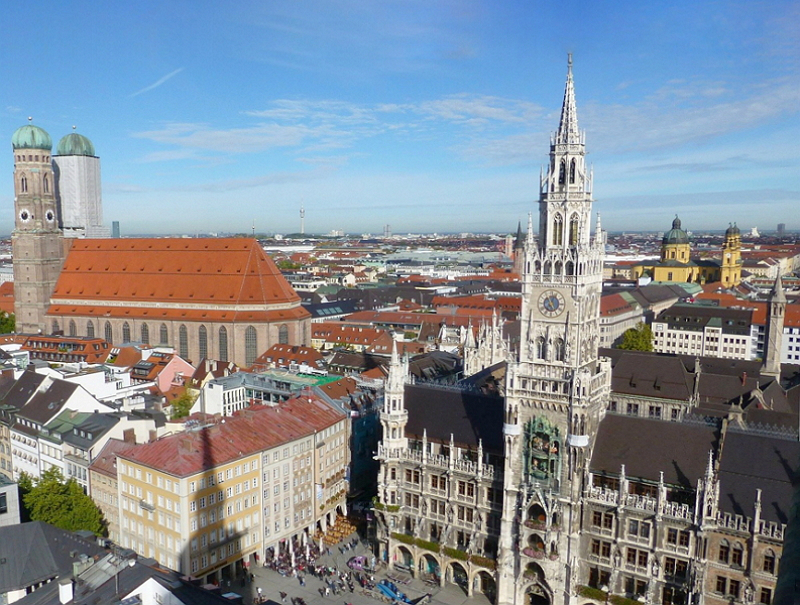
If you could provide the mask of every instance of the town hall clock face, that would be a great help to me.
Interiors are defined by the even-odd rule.
[[[544,291],[539,298],[539,309],[542,314],[547,317],[557,317],[562,313],[565,307],[565,300],[560,292],[553,290]]]

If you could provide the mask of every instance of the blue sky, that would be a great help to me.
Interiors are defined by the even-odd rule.
[[[578,115],[595,173],[594,198],[608,230],[667,229],[677,211],[688,229],[723,229],[733,220],[743,227],[800,229],[800,3],[777,0],[640,2],[453,0],[270,2],[139,1],[135,2],[5,2],[0,28],[0,128],[9,147],[0,157],[0,234],[13,227],[12,133],[31,116],[56,142],[73,128],[91,139],[101,159],[105,221],[120,220],[123,234],[229,231],[298,232],[300,206],[306,206],[306,232],[346,231],[380,233],[386,223],[396,232],[511,231],[536,207],[539,167],[545,163],[563,95],[567,52],[573,52]]]

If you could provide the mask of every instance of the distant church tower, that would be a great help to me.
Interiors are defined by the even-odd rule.
[[[593,446],[596,430],[607,403],[610,390],[610,361],[598,358],[599,318],[605,238],[598,222],[594,237],[589,233],[592,214],[592,175],[585,162],[585,135],[578,127],[570,54],[565,92],[558,129],[551,139],[549,164],[540,181],[538,241],[534,242],[532,224],[529,218],[523,276],[519,359],[510,362],[507,367],[504,436],[505,460],[503,510],[498,558],[498,605],[530,603],[534,594],[552,603],[570,603],[576,587],[572,583],[589,572],[574,569],[581,549],[579,543],[580,501],[584,464]],[[521,551],[532,539],[542,544],[548,556],[535,562],[542,570],[533,586],[524,574],[530,561]]]
[[[100,159],[96,156],[94,147],[90,140],[84,136],[74,132],[63,137],[58,143],[57,154],[53,158],[53,167],[56,177],[56,197],[59,208],[60,224],[66,238],[106,238],[110,236],[110,230],[103,225],[100,167]]]
[[[741,236],[739,228],[734,224],[729,227],[725,233],[725,237],[722,248],[722,259],[720,269],[720,280],[723,286],[728,287],[737,287],[741,281]]]
[[[63,238],[60,230],[57,203],[55,193],[55,176],[51,163],[52,142],[48,133],[39,127],[29,124],[18,129],[11,138],[14,156],[15,226],[12,236],[16,331],[20,333],[36,333],[47,330],[45,315],[64,260]]]

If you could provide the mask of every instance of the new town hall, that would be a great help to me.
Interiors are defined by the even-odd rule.
[[[534,239],[531,219],[524,248],[522,308],[518,346],[503,336],[497,323],[482,329],[479,343],[468,334],[464,349],[466,379],[457,387],[411,384],[407,378],[407,361],[393,355],[386,391],[376,510],[380,558],[435,583],[458,582],[469,595],[479,591],[500,605],[540,605],[634,599],[655,603],[772,603],[791,494],[788,468],[799,458],[797,369],[776,364],[786,300],[778,283],[771,299],[769,340],[765,362],[736,362],[598,349],[600,304],[605,237],[598,218],[592,234],[592,173],[585,163],[585,134],[579,130],[570,60],[559,126],[551,140],[549,163],[540,180],[538,239]]]

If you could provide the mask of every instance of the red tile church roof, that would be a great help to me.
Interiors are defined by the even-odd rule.
[[[212,239],[154,238],[150,239],[96,239],[76,240],[70,249],[54,291],[49,313],[55,315],[103,315],[113,317],[145,317],[171,319],[235,321],[271,321],[306,317],[307,313],[300,305],[300,299],[272,261],[255,239],[245,238]]]

